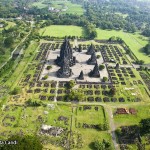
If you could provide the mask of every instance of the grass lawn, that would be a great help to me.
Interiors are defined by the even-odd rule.
[[[42,1],[40,2],[35,2],[31,5],[37,7],[40,9],[47,7],[47,5],[42,3]]]
[[[31,5],[34,6],[35,6],[41,9],[49,6],[51,7],[55,7],[54,8],[62,10],[62,9],[66,9],[66,11],[61,12],[63,13],[70,13],[75,14],[82,15],[84,11],[81,5],[77,4],[74,4],[67,0],[61,1],[57,0],[59,1],[51,1],[48,3],[46,4],[42,2],[44,2],[43,0],[39,2],[35,2]]]
[[[137,114],[135,115],[127,114],[129,115],[118,115],[114,116],[114,120],[117,127],[123,126],[138,125],[141,120],[141,119],[145,119],[149,117],[150,111],[150,106],[148,105],[143,105],[139,106],[131,106],[127,108],[135,108],[137,110]]]
[[[36,48],[38,47],[39,43],[34,41],[32,41],[28,48],[27,48],[25,52],[24,57],[20,63],[19,63],[17,68],[15,70],[11,77],[9,78],[5,84],[8,86],[14,86],[11,88],[15,87],[20,78],[23,73],[23,72],[26,68],[27,64],[31,62],[34,56],[35,55],[30,56],[30,52],[32,52],[34,55],[36,52]]]
[[[92,143],[96,140],[103,141],[104,138],[105,140],[110,142],[112,146],[112,149],[110,150],[113,150],[113,146],[111,137],[109,133],[106,132],[108,131],[99,131],[92,129],[81,129],[81,128],[77,130],[78,132],[82,134],[82,137],[84,141],[84,144],[82,150],[89,150],[93,149],[94,150],[93,144]],[[76,150],[78,149],[73,149]]]
[[[13,22],[7,21],[8,25],[7,24],[6,29],[11,28],[9,27],[14,27],[16,24]]]
[[[73,36],[82,36],[82,28],[77,26],[73,26],[61,25],[54,25],[40,29],[40,35],[47,36],[47,35],[50,36],[59,37],[70,36],[68,35]]]
[[[5,29],[9,29],[10,27],[14,27],[16,24],[13,22],[7,21],[8,24],[5,28]],[[4,28],[0,28],[0,30],[1,32]]]
[[[97,33],[98,35],[97,39],[107,39],[113,36],[119,37],[122,38],[131,49],[135,55],[136,55],[138,59],[144,60],[146,64],[150,63],[150,58],[143,53],[142,54],[141,49],[148,43],[148,39],[147,38],[143,36],[138,33],[133,34],[124,32],[123,31],[119,31],[111,30],[113,31],[107,30],[105,30],[97,29]]]
[[[64,125],[64,121],[58,121],[58,119],[60,116],[64,116],[64,117],[68,118],[68,124],[70,123],[71,109],[71,107],[69,106],[63,105],[59,105],[54,107],[56,108],[53,110],[48,110],[49,114],[47,115],[46,124],[49,124],[53,126],[64,127],[64,128],[68,126]]]
[[[103,110],[102,106],[97,107],[100,109],[97,111],[96,112],[93,106],[91,109],[92,110],[87,110],[83,111],[85,110],[79,110],[78,108],[77,113],[77,121],[81,123],[94,124],[101,124],[99,123],[103,124],[105,119],[104,117]]]

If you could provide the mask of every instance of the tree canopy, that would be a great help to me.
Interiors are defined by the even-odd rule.
[[[7,144],[2,147],[1,150],[42,150],[43,147],[38,137],[34,136],[30,136],[26,135],[24,136],[14,135],[12,136],[6,140],[9,141],[17,141],[17,144],[15,145]]]

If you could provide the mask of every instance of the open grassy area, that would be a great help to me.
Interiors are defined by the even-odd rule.
[[[84,10],[81,5],[77,4],[74,4],[67,0],[62,1],[60,0],[51,1],[48,3],[43,0],[39,1],[41,2],[35,2],[31,5],[34,6],[35,6],[41,9],[44,8],[48,7],[52,7],[56,9],[62,10],[66,10],[67,11],[62,11],[62,13],[69,13],[81,15],[83,14]]]
[[[72,131],[76,134],[79,133],[82,135],[83,142],[83,146],[82,150],[88,150],[93,149],[93,144],[92,144],[97,138],[99,141],[103,141],[103,139],[104,139],[110,142],[112,146],[112,150],[113,150],[112,140],[110,134],[106,131],[99,131],[95,129],[93,129],[75,128],[75,121],[76,111],[71,112],[72,108],[71,105],[55,105],[54,103],[54,109],[50,109],[47,107],[39,106],[41,107],[27,107],[11,105],[7,105],[0,114],[1,116],[0,121],[4,120],[2,121],[4,122],[0,124],[1,129],[0,134],[0,136],[3,140],[4,138],[1,134],[5,132],[6,136],[6,137],[11,134],[13,133],[13,134],[17,132],[22,132],[25,134],[33,134],[38,133],[40,128],[42,124],[45,124],[54,126],[67,127],[69,131],[70,130],[71,124],[70,116],[73,115]],[[49,146],[49,148],[56,149],[63,149],[59,147],[58,148],[55,144],[51,145],[50,146],[50,142],[47,144],[43,146],[45,147]],[[60,116],[64,116],[68,118],[67,124],[66,124],[62,121],[58,119]],[[55,137],[47,136],[47,137],[50,141],[55,138],[59,141],[60,137]],[[98,111],[100,116],[98,117],[104,117],[102,112],[101,111],[101,105],[99,108],[100,110]],[[83,114],[78,114],[78,117],[82,117]],[[87,122],[89,118],[87,114],[86,116]],[[95,110],[91,110],[92,113],[96,112]],[[43,113],[47,110],[48,114]],[[77,147],[72,149],[77,150]],[[42,135],[40,139],[44,138]],[[89,111],[88,109],[84,112]],[[94,120],[97,121],[99,120]]]
[[[39,34],[40,32],[40,35],[47,36],[62,37],[67,36],[71,35],[69,36],[82,36],[82,28],[77,26],[73,26],[61,25],[54,25],[40,29]]]
[[[132,106],[132,104],[129,108],[128,106],[127,109],[130,108],[134,108],[137,112],[137,114],[135,115],[128,114],[126,115],[114,115],[114,120],[117,127],[124,126],[134,125],[138,125],[141,120],[141,119],[145,119],[149,117],[150,111],[150,105]],[[114,110],[115,112],[115,109]]]
[[[148,43],[148,39],[147,38],[143,36],[138,33],[133,34],[124,32],[122,31],[118,31],[112,30],[113,31],[108,30],[105,30],[97,29],[98,36],[97,39],[108,39],[113,36],[122,38],[131,49],[138,59],[143,60],[144,60],[146,64],[150,63],[150,58],[143,53],[141,49]]]
[[[42,3],[44,1],[39,1],[41,2],[35,2],[31,5],[37,7],[40,9],[47,7],[47,5]]]
[[[24,58],[22,60],[18,65],[18,66],[12,75],[7,81],[5,84],[8,86],[13,86],[14,88],[22,75],[24,70],[26,69],[26,65],[31,62],[32,58],[33,60],[34,55],[30,56],[30,54],[31,52],[35,54],[36,52],[36,48],[37,48],[39,43],[34,41],[32,41],[28,48],[26,50],[24,54]],[[16,82],[11,82],[14,81]]]
[[[105,118],[104,119],[103,108],[101,107],[97,107],[100,109],[97,111],[95,111],[94,108],[93,106],[91,110],[85,110],[87,111],[82,110],[78,110],[77,113],[77,121],[81,123],[95,124],[99,124],[104,122]]]
[[[8,25],[7,24],[6,29],[11,28],[9,27],[14,27],[16,24],[13,22],[7,21]]]
[[[14,27],[16,24],[13,22],[7,21],[8,24],[5,28],[5,29],[9,29],[10,27]],[[4,28],[0,28],[0,30],[1,32]]]

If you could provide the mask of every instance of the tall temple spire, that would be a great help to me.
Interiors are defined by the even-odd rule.
[[[65,39],[62,45],[61,44],[60,56],[56,58],[58,59],[55,60],[55,63],[59,66],[61,66],[63,62],[63,59],[66,58],[69,60],[69,65],[70,67],[74,65],[75,65],[76,59],[77,58],[73,57],[73,53],[70,42],[69,41],[66,36]]]
[[[89,76],[92,77],[99,78],[100,76],[99,70],[97,62],[96,63],[93,70],[89,73]]]
[[[91,65],[95,65],[97,61],[97,59],[95,53],[95,51],[91,56],[91,57],[87,62],[87,64]]]
[[[92,55],[95,51],[94,49],[94,45],[92,43],[88,49],[86,54],[88,55]]]
[[[72,74],[72,70],[70,68],[69,64],[69,60],[65,57],[64,56],[63,62],[60,69],[57,71],[57,76],[60,78],[67,78],[71,76]]]

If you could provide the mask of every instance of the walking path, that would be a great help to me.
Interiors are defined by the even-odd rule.
[[[106,106],[105,109],[107,111],[109,119],[109,123],[110,127],[109,133],[111,134],[113,143],[115,148],[115,150],[119,150],[120,149],[118,144],[117,143],[116,135],[115,132],[116,128],[114,123],[112,109],[111,108]]]
[[[56,87],[55,93],[54,102],[57,102],[57,98],[58,92],[57,93],[59,86],[59,82],[57,82]]]

